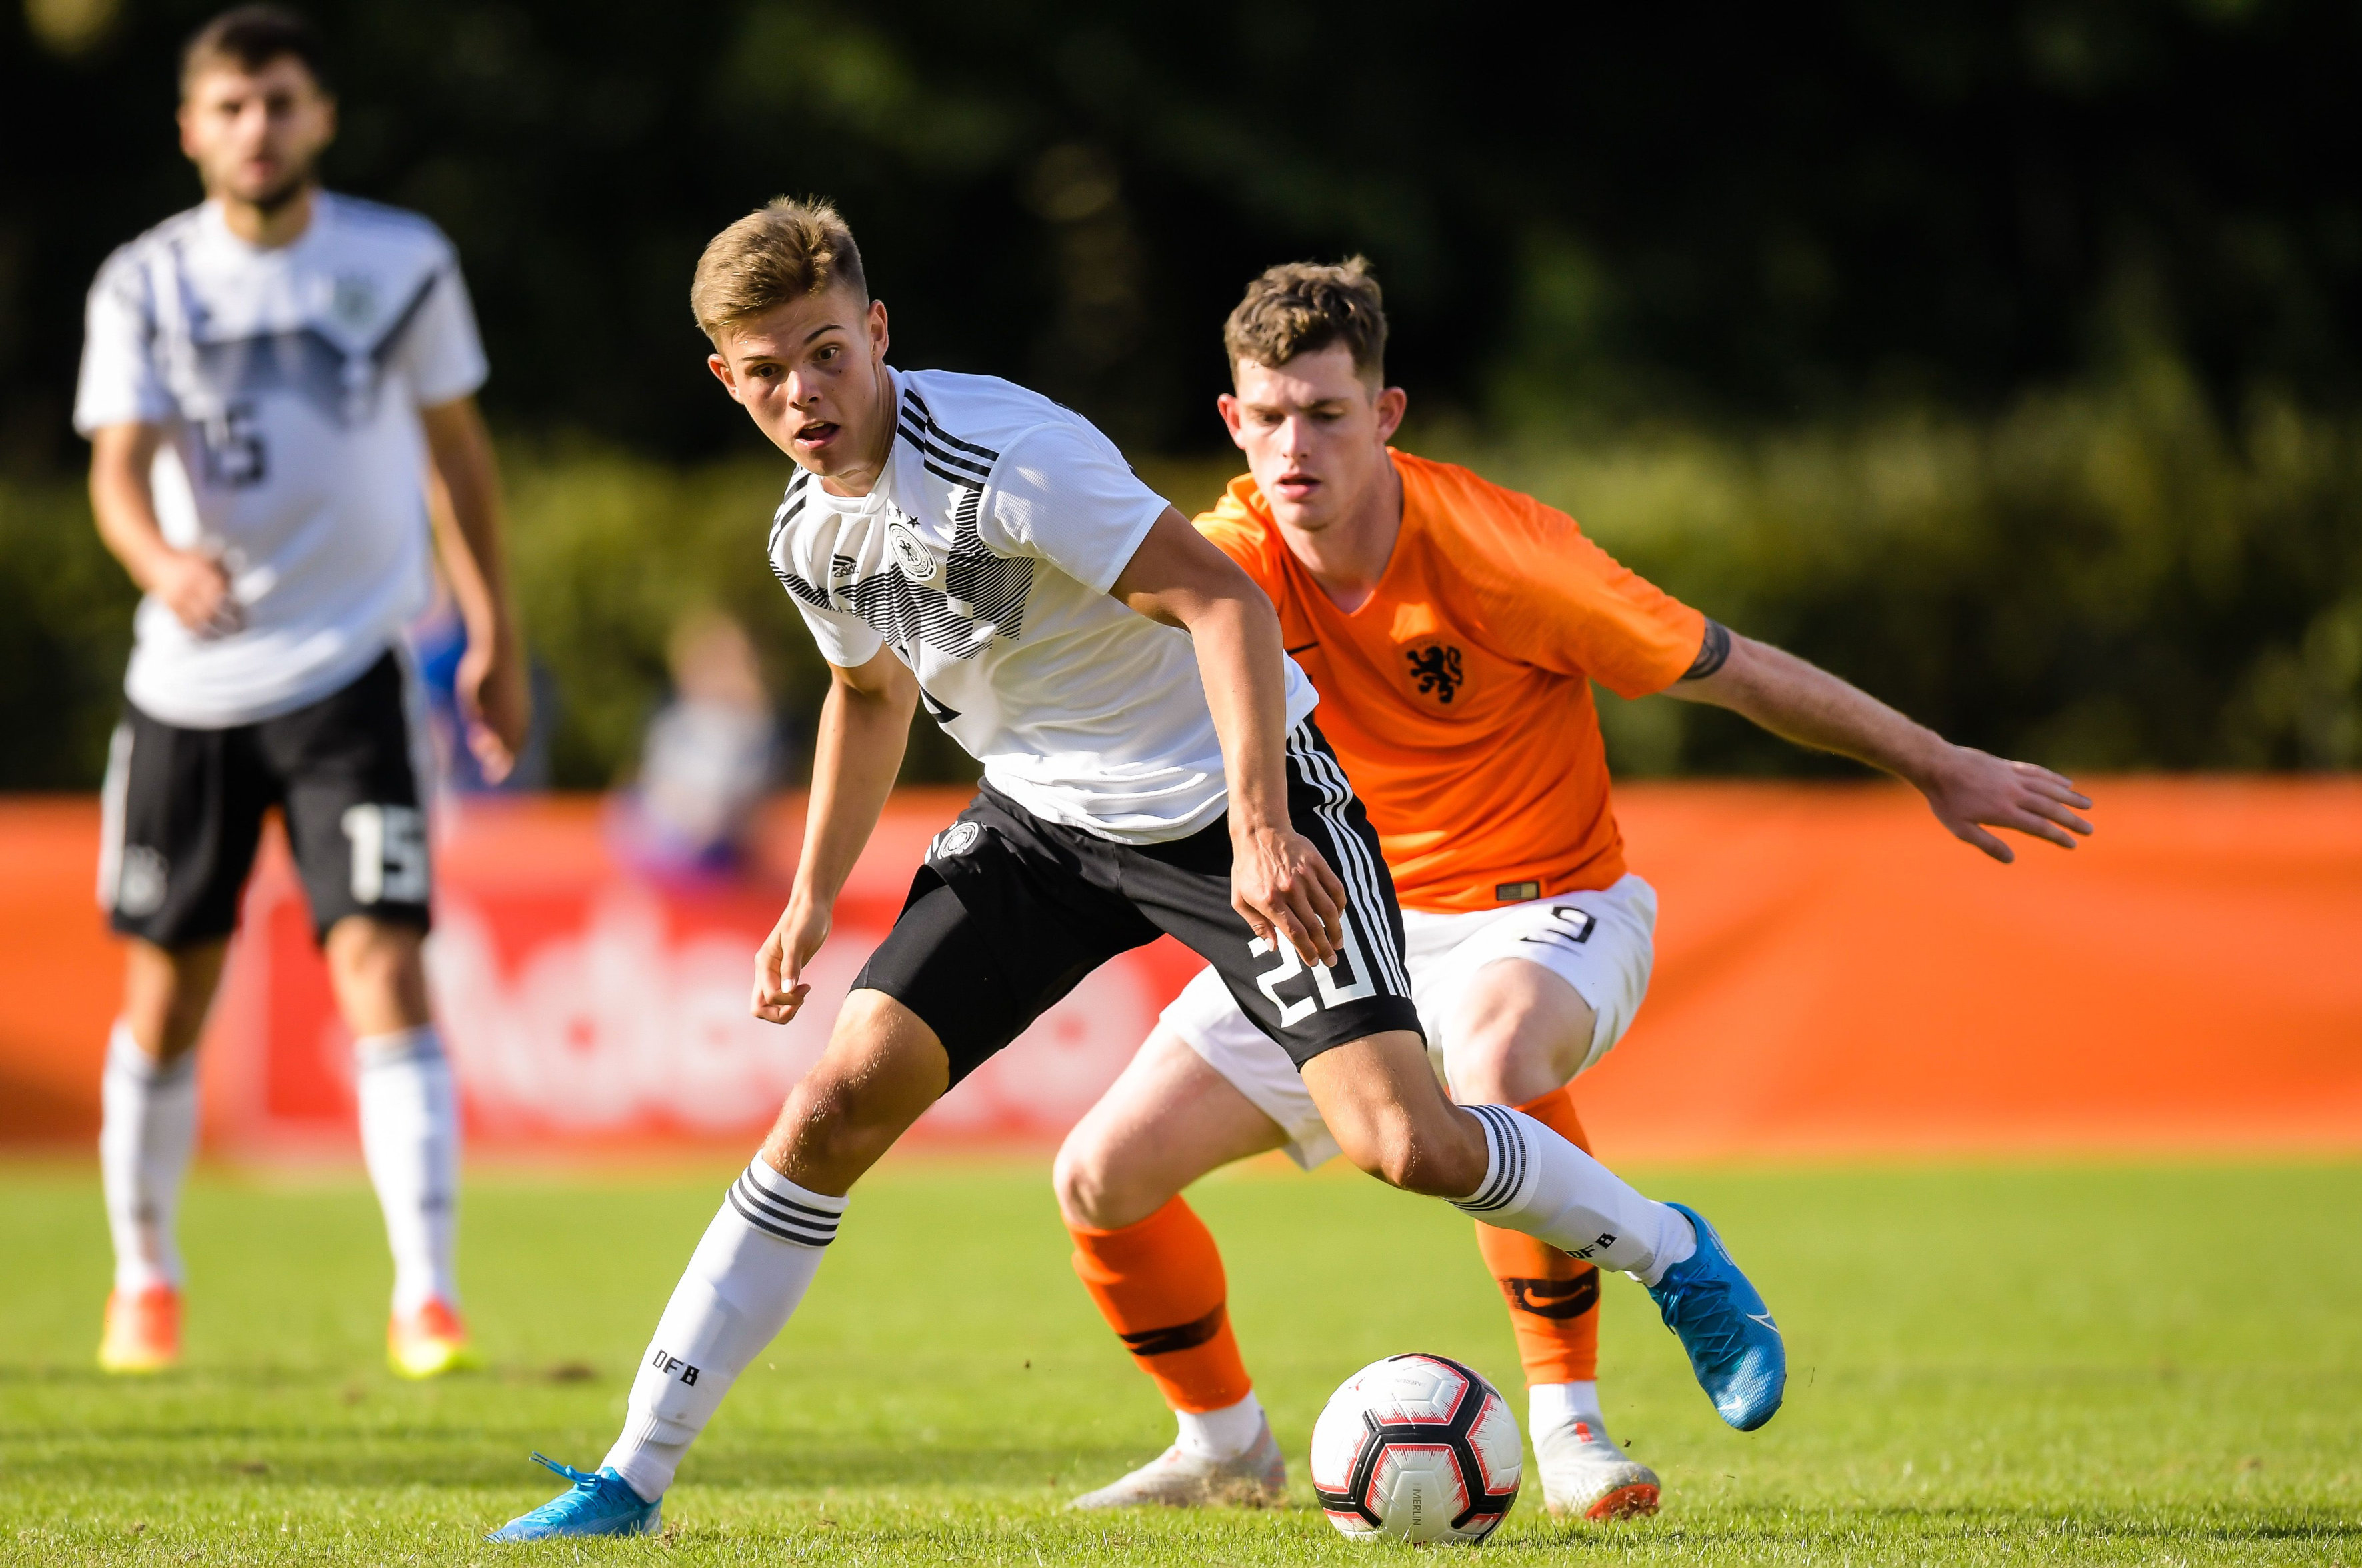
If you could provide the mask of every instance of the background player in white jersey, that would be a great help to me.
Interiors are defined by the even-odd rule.
[[[182,1271],[172,1228],[197,1120],[193,1054],[269,807],[282,812],[343,1017],[355,1035],[362,1143],[396,1263],[388,1354],[397,1372],[431,1376],[469,1358],[452,1265],[458,1134],[451,1074],[429,1012],[420,945],[428,924],[429,856],[400,628],[427,602],[431,575],[428,467],[448,496],[443,561],[468,617],[470,645],[458,683],[474,749],[491,777],[505,773],[526,726],[526,697],[503,583],[494,460],[472,397],[486,370],[453,248],[425,218],[320,191],[314,166],[336,128],[315,34],[292,13],[259,6],[226,12],[194,35],[183,56],[180,133],[208,199],[116,251],[93,286],[74,423],[93,441],[92,499],[101,536],[144,592],[107,778],[99,893],[127,948],[124,1009],[111,1036],[103,1091],[102,1165],[117,1265],[99,1359],[110,1371],[154,1371],[177,1360]]]
[[[780,201],[731,226],[706,248],[690,295],[717,376],[798,467],[770,534],[772,563],[834,671],[818,732],[807,833],[789,904],[757,959],[754,1012],[784,1023],[810,994],[802,973],[827,936],[833,902],[886,802],[919,703],[985,766],[979,797],[933,845],[897,922],[855,980],[822,1060],[791,1094],[765,1145],[732,1187],[663,1314],[634,1382],[623,1432],[596,1474],[555,1465],[574,1486],[496,1533],[512,1540],[648,1531],[679,1463],[737,1376],[793,1313],[841,1221],[849,1187],[930,1105],[1110,956],[1170,933],[1207,958],[1246,1014],[1290,1056],[1347,1157],[1372,1174],[1640,1275],[1661,1301],[1726,1419],[1758,1426],[1778,1408],[1785,1359],[1767,1309],[1703,1220],[1641,1196],[1543,1125],[1504,1107],[1453,1108],[1429,1071],[1403,963],[1401,918],[1373,828],[1310,716],[1315,694],[1283,648],[1274,605],[1253,580],[1139,480],[1095,427],[1049,400],[994,378],[890,369],[886,307],[870,299],[853,237],[830,207]]]

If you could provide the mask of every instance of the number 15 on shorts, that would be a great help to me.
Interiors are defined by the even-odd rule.
[[[429,858],[424,812],[414,807],[400,805],[358,804],[346,810],[340,822],[351,847],[350,891],[356,902],[368,906],[381,902],[424,904],[429,893]]]

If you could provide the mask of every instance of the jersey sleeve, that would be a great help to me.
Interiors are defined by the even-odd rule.
[[[119,257],[103,269],[87,297],[84,348],[79,373],[73,415],[74,428],[86,437],[109,425],[137,423],[161,424],[177,412],[155,359],[157,334],[143,273],[137,266]]]
[[[1043,558],[1098,592],[1109,591],[1168,503],[1137,477],[1109,442],[1085,425],[1054,421],[1023,433],[999,456],[988,484],[978,519],[979,538],[994,553]]]
[[[1251,479],[1235,480],[1211,509],[1192,520],[1198,530],[1244,570],[1276,602],[1282,588],[1273,578],[1265,528],[1240,498],[1241,488],[1252,484]]]
[[[429,285],[398,353],[419,407],[433,407],[475,392],[488,378],[488,368],[469,296],[455,257],[447,257]]]
[[[885,646],[883,636],[861,619],[845,613],[815,606],[797,597],[793,600],[825,661],[841,668],[855,668],[871,661]]]
[[[1661,691],[1682,678],[1696,659],[1705,635],[1705,617],[1621,564],[1584,534],[1571,516],[1521,495],[1513,514],[1497,535],[1486,582],[1486,617],[1505,646],[1546,669],[1591,677],[1627,700]]]

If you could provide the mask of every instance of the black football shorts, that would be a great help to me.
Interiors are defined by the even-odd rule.
[[[1328,744],[1308,720],[1287,737],[1288,806],[1293,827],[1312,840],[1346,888],[1345,936],[1334,966],[1305,966],[1289,944],[1259,940],[1231,905],[1231,849],[1226,816],[1187,838],[1153,845],[1119,844],[1034,815],[988,785],[932,845],[897,922],[853,983],[897,998],[925,1021],[945,1046],[956,1084],[1109,958],[1169,933],[1209,960],[1248,1016],[1300,1066],[1328,1049],[1385,1031],[1420,1031],[1403,957],[1402,920],[1375,834]]]
[[[392,651],[353,682],[315,703],[259,723],[215,730],[170,725],[128,705],[114,737],[105,787],[100,891],[115,930],[173,950],[219,940],[232,933],[267,811],[281,808],[318,938],[345,916],[359,914],[424,930],[429,925],[429,855],[403,668]]]

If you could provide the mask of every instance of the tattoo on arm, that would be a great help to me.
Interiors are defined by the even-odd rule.
[[[1705,623],[1704,638],[1694,662],[1680,679],[1683,680],[1697,680],[1712,676],[1726,663],[1731,650],[1731,634],[1719,623],[1708,618]]]

